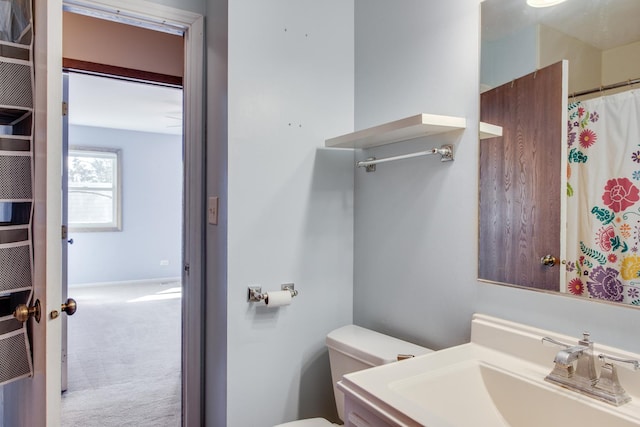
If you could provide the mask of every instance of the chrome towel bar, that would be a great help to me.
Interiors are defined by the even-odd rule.
[[[439,148],[434,148],[430,150],[417,152],[409,154],[402,155],[378,159],[374,158],[370,158],[366,160],[356,162],[356,167],[365,167],[367,172],[371,172],[375,171],[375,165],[386,162],[411,158],[436,154],[440,154],[442,163],[454,160],[453,151],[453,146],[448,144],[442,146]]]

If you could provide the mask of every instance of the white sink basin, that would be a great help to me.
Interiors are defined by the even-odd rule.
[[[454,426],[472,426],[476,425],[532,427],[560,425],[570,425],[620,427],[637,426],[638,424],[601,405],[594,406],[582,399],[572,398],[564,392],[544,383],[536,383],[492,365],[474,360],[455,364],[420,375],[390,383],[389,388],[400,396],[421,406]]]
[[[411,359],[345,375],[338,387],[345,393],[345,405],[348,416],[356,421],[351,425],[392,426],[462,427],[492,426],[534,427],[545,426],[592,426],[621,427],[640,426],[640,372],[618,369],[620,382],[633,399],[619,408],[543,380],[552,369],[554,356],[560,348],[543,346],[541,337],[548,336],[567,344],[577,339],[487,316],[475,315],[472,325],[471,342]],[[596,340],[595,351],[626,359],[639,359],[640,355],[609,347],[598,345]],[[357,423],[371,415],[369,424]]]

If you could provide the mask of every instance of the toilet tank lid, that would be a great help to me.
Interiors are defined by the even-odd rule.
[[[376,366],[396,361],[399,354],[407,354],[416,356],[432,352],[430,349],[355,325],[347,325],[332,331],[327,335],[326,342],[328,347],[353,357],[371,365]]]

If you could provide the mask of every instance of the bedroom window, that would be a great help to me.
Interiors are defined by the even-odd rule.
[[[70,148],[68,159],[68,223],[71,231],[121,231],[121,213],[120,150],[91,148]]]

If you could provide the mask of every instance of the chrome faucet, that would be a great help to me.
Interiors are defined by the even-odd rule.
[[[544,379],[550,382],[556,383],[571,389],[575,389],[579,390],[583,388],[592,387],[598,379],[595,367],[595,357],[593,353],[593,343],[589,338],[589,333],[584,332],[582,340],[579,340],[578,345],[572,346],[559,342],[547,337],[542,340],[564,347],[564,349],[559,351],[554,358],[555,365],[553,371]]]
[[[567,366],[571,364],[582,356],[587,347],[580,345],[575,345],[577,346],[568,347],[565,349],[558,352],[554,358],[554,362],[562,365],[563,366]]]
[[[593,342],[589,338],[589,333],[585,332],[582,339],[578,341],[578,345],[571,346],[548,337],[541,338],[543,342],[548,342],[563,347],[556,355],[554,359],[555,367],[544,379],[549,382],[614,405],[619,406],[632,400],[619,383],[615,365],[611,363],[605,363],[602,368],[600,378],[598,378],[595,365],[596,359],[594,352]],[[601,354],[597,357],[603,361],[607,360],[633,364],[634,369],[640,369],[640,362],[635,360],[627,360]]]

